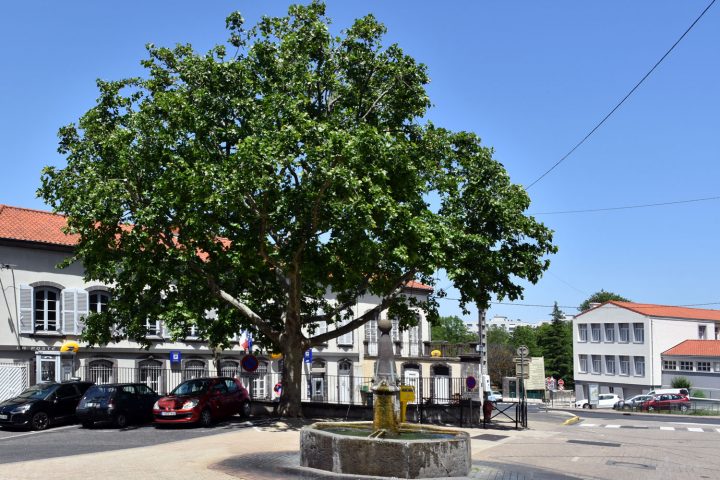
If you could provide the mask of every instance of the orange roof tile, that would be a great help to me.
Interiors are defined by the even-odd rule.
[[[66,217],[49,212],[15,207],[0,204],[0,238],[33,242],[57,245],[70,246],[76,245],[79,239],[79,235],[66,235],[62,230],[66,225]]]
[[[714,357],[720,357],[720,340],[686,340],[662,353],[662,355],[673,356],[691,356]]]
[[[609,301],[591,309],[581,313],[579,316],[608,304],[616,305],[616,306],[627,309],[646,316],[669,318],[705,320],[720,321],[720,310],[705,309],[701,309],[677,306],[670,306],[617,301]]]
[[[408,288],[421,290],[432,291],[433,287],[426,285],[416,281],[408,281],[405,286]]]

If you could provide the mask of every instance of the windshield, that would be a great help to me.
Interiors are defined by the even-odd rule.
[[[33,399],[45,399],[49,395],[54,392],[57,388],[57,384],[37,384],[27,389],[21,393],[18,397],[26,400]]]
[[[195,379],[183,383],[176,387],[171,393],[173,395],[186,395],[201,394],[206,392],[209,386],[209,380],[205,379]]]
[[[104,397],[111,396],[116,390],[116,386],[111,386],[103,385],[97,386],[97,385],[92,387],[85,393],[85,397],[88,398],[93,397],[91,398]]]

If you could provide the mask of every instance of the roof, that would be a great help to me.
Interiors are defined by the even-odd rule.
[[[686,340],[662,353],[662,355],[671,356],[691,356],[714,357],[720,357],[720,340]]]
[[[67,234],[62,231],[67,224],[65,216],[50,212],[16,207],[0,204],[0,239],[7,239],[52,245],[71,246],[77,245],[80,236],[76,234]],[[405,285],[408,288],[432,292],[433,288],[416,281],[410,281]],[[227,239],[220,239],[226,248],[229,243]],[[204,261],[207,257],[207,253],[199,252]]]
[[[66,217],[49,212],[15,207],[0,204],[0,238],[5,239],[24,241],[53,245],[72,246],[76,245],[79,239],[79,235],[73,234],[64,234],[63,229],[66,225]]]
[[[578,317],[586,313],[609,304],[613,305],[647,316],[656,317],[686,319],[703,320],[720,321],[720,310],[705,309],[701,309],[678,306],[671,306],[651,304],[643,304],[630,302],[616,301],[609,301],[591,309],[581,313]]]

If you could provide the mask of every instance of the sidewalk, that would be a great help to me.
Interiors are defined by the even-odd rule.
[[[299,430],[312,421],[294,420],[277,420],[268,424],[231,432],[154,446],[7,464],[0,465],[0,477],[4,480],[36,480],[40,478],[77,478],[89,475],[107,480],[147,479],[160,480],[218,480],[300,478],[304,479],[321,478],[358,478],[299,468]],[[496,465],[475,460],[485,450],[516,438],[541,437],[550,433],[532,430],[524,431],[474,428],[465,430],[471,437],[473,467],[469,478],[492,479],[512,478],[518,480],[526,479],[560,478],[556,476],[544,476],[521,470],[507,471]]]

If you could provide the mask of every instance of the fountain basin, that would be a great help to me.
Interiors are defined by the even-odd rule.
[[[346,474],[393,477],[400,478],[426,478],[459,477],[468,475],[471,465],[469,436],[466,432],[445,428],[404,423],[400,425],[400,438],[367,438],[373,431],[373,422],[319,422],[301,429],[301,466]],[[367,436],[359,436],[356,430],[365,430]],[[344,431],[351,428],[353,432]]]

